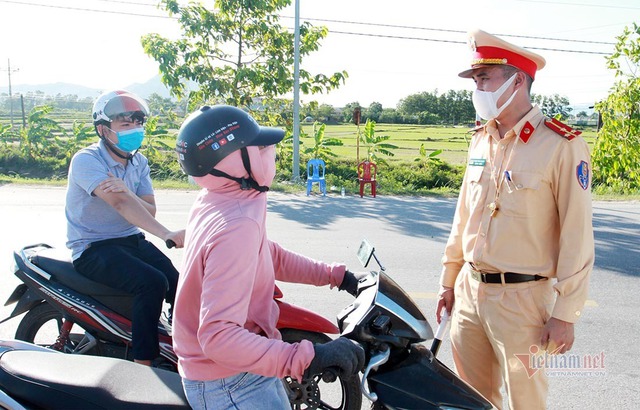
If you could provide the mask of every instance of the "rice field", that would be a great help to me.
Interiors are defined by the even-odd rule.
[[[388,142],[398,146],[391,161],[412,161],[419,156],[419,149],[422,143],[428,153],[441,149],[444,151],[437,157],[451,164],[461,164],[465,162],[468,145],[471,135],[470,128],[462,126],[455,127],[414,125],[386,124],[376,124],[375,130],[377,135],[387,135],[391,137]],[[345,145],[332,147],[332,151],[340,157],[356,159],[358,128],[352,124],[326,125],[325,138],[339,138]],[[303,146],[313,146],[313,124],[303,124],[302,129],[309,136],[300,138]],[[583,131],[582,135],[592,148],[595,141],[596,133],[594,129],[588,129]],[[360,159],[366,154],[366,148],[360,146]]]

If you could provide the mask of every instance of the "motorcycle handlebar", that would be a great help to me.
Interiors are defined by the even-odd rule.
[[[170,249],[176,247],[176,243],[173,240],[169,239],[165,241],[166,246]]]
[[[327,383],[332,383],[337,380],[339,373],[339,369],[335,367],[330,367],[326,369],[325,369],[322,374],[322,380]]]

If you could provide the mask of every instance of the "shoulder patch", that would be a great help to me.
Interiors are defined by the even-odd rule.
[[[565,138],[570,141],[581,134],[583,132],[576,130],[572,129],[571,127],[565,124],[554,118],[548,119],[544,122],[547,127],[559,135]]]

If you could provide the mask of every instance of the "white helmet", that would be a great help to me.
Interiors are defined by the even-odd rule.
[[[136,95],[125,90],[117,90],[104,93],[94,102],[92,114],[94,125],[111,122],[119,115],[130,113],[137,113],[141,114],[143,119],[149,115],[149,109],[147,103],[141,98]]]

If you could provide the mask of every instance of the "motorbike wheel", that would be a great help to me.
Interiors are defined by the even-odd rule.
[[[56,342],[63,324],[63,315],[49,304],[45,302],[38,305],[29,311],[20,322],[16,331],[15,338],[24,341],[45,347],[52,347]],[[62,352],[67,353],[79,353],[87,340],[85,336],[85,332],[81,329],[82,333],[73,333],[74,330],[78,330],[79,326],[74,323],[74,327],[69,335],[67,342],[63,347]],[[95,348],[82,353],[86,354],[96,354]]]
[[[318,376],[311,380],[308,380],[301,383],[287,376],[284,380],[288,386],[289,390],[292,409],[297,410],[315,409],[334,410],[360,410],[362,405],[362,397],[360,389],[358,377],[347,379],[340,377],[333,383],[329,383],[323,382],[321,377]],[[325,334],[293,329],[281,329],[283,341],[291,343],[299,342],[306,339],[314,343],[325,343],[333,340]]]

